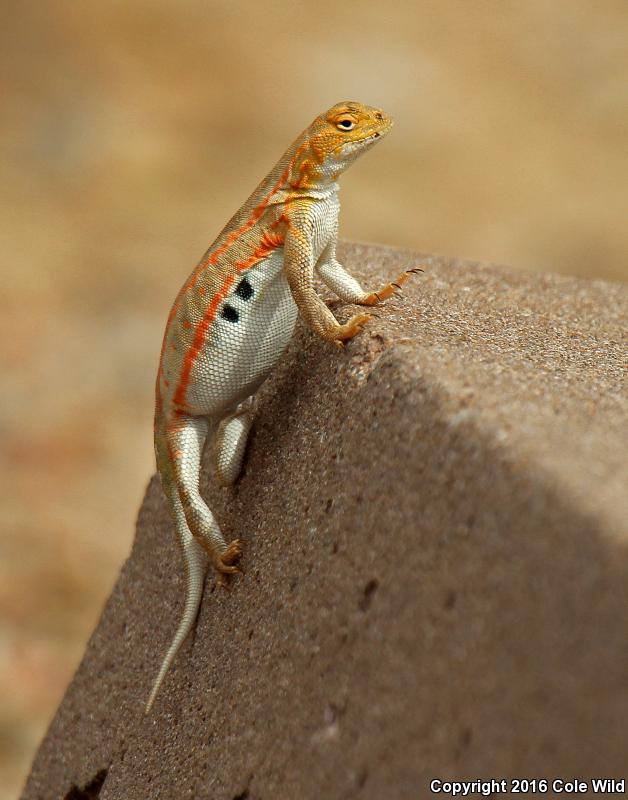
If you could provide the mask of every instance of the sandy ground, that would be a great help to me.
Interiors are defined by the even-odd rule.
[[[131,543],[134,518],[152,467],[151,422],[152,386],[165,314],[175,292],[209,242],[289,142],[321,110],[346,97],[381,106],[397,119],[392,136],[345,177],[343,195],[342,236],[509,264],[519,268],[618,280],[628,277],[628,158],[626,144],[628,120],[628,9],[623,1],[573,0],[465,3],[446,0],[395,3],[394,10],[378,2],[336,4],[189,2],[135,0],[131,2],[28,2],[4,6],[0,20],[0,153],[0,245],[3,259],[0,316],[2,372],[0,477],[4,491],[0,515],[0,800],[14,797]]]

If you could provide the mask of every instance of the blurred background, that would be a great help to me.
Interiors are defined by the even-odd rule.
[[[131,544],[136,513],[153,466],[151,434],[154,377],[165,316],[178,288],[219,230],[291,141],[320,112],[343,98],[384,107],[397,121],[392,135],[349,172],[343,182],[342,236],[510,265],[519,269],[568,273],[586,278],[625,280],[628,273],[628,4],[623,0],[443,0],[332,2],[156,0],[58,1],[3,3],[0,19],[0,244],[2,257],[0,455],[0,800],[15,796]]]

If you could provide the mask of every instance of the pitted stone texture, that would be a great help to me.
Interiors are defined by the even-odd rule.
[[[82,662],[35,760],[23,797],[52,799],[88,785],[103,768],[109,770],[99,795],[102,800],[188,797],[210,800],[308,798],[413,799],[429,795],[429,778],[625,776],[628,733],[628,554],[625,447],[627,433],[624,372],[627,289],[619,285],[537,276],[364,245],[344,245],[340,258],[368,287],[426,261],[426,273],[380,311],[362,334],[340,352],[300,326],[281,366],[262,389],[243,477],[234,489],[221,489],[203,472],[203,492],[228,538],[246,538],[245,573],[223,592],[208,579],[196,631],[180,652],[148,719],[141,714],[154,672],[178,622],[183,600],[182,571],[161,489],[153,478],[139,516],[136,541]],[[342,321],[353,309],[333,306]]]

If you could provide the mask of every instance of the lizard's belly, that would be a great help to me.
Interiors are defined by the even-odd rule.
[[[278,361],[293,333],[298,312],[283,270],[283,249],[278,249],[272,256],[237,276],[228,296],[219,306],[206,341],[196,359],[194,377],[189,386],[186,399],[189,411],[195,414],[218,415],[227,412],[257,389]]]

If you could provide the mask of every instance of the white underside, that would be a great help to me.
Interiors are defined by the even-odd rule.
[[[283,249],[279,248],[267,259],[254,266],[235,281],[234,289],[241,277],[246,277],[253,289],[253,296],[246,301],[233,292],[226,301],[238,314],[238,322],[232,322],[221,315],[223,303],[219,309],[204,347],[196,361],[194,375],[187,397],[191,413],[212,416],[221,416],[231,410],[241,401],[256,391],[280,358],[293,333],[298,312],[283,270]]]

